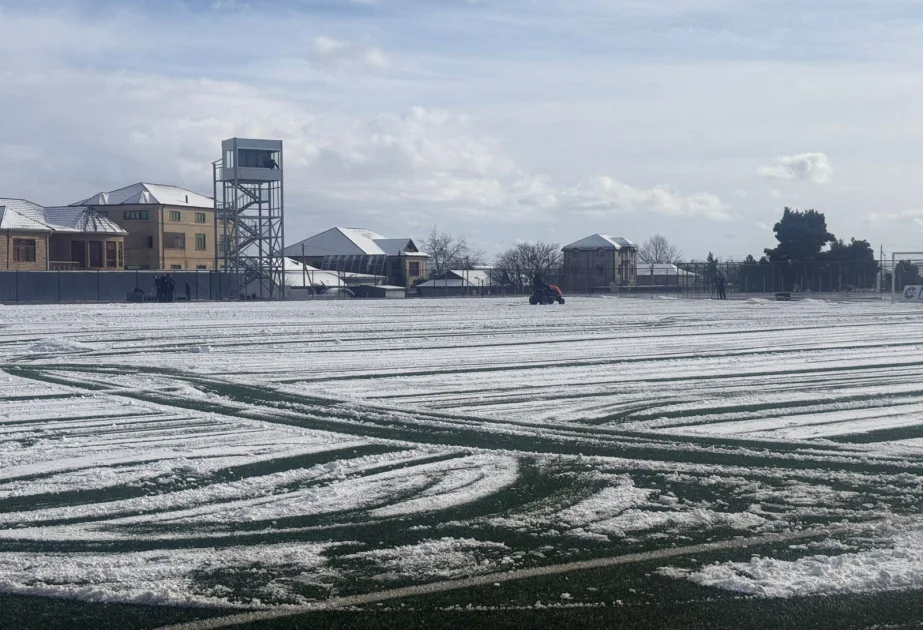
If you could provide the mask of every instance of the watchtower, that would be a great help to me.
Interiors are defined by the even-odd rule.
[[[231,138],[222,142],[222,158],[213,163],[215,214],[216,270],[222,271],[221,295],[235,299],[244,296],[284,299],[285,295],[283,248],[284,244],[283,167],[282,141],[259,139]]]

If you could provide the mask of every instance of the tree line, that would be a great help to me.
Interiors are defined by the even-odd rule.
[[[850,288],[870,288],[875,285],[880,268],[874,252],[868,241],[851,238],[848,243],[829,231],[824,214],[813,209],[801,210],[785,207],[781,218],[773,227],[777,246],[765,249],[759,258],[749,255],[740,263],[721,262],[711,251],[703,263],[692,263],[684,260],[682,251],[658,233],[640,245],[637,256],[639,265],[672,264],[703,276],[708,282],[720,275],[743,291],[759,291],[767,285],[766,280],[773,273],[772,287],[782,286],[787,290],[841,290]],[[562,253],[559,243],[539,242],[521,242],[495,255],[491,272],[495,283],[512,286],[526,285],[535,273],[545,275],[554,273],[562,267]],[[434,227],[429,236],[421,241],[422,249],[430,255],[429,277],[438,277],[450,270],[473,269],[486,266],[488,260],[484,251],[471,246],[464,236],[453,236]],[[897,270],[901,279],[917,279],[918,269],[908,261],[902,261]],[[890,283],[890,274],[886,273],[885,281]]]

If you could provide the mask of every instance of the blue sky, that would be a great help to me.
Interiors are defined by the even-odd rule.
[[[26,197],[45,204],[66,203],[141,180],[182,185],[209,194],[211,161],[218,157],[220,140],[238,134],[285,140],[287,236],[293,241],[336,225],[365,226],[390,236],[422,236],[435,224],[496,252],[520,239],[570,242],[597,231],[641,241],[660,232],[694,258],[712,251],[725,258],[740,258],[774,244],[771,227],[785,205],[822,210],[837,236],[866,238],[887,250],[923,250],[923,203],[920,198],[923,38],[923,5],[894,1],[587,0],[577,3],[554,0],[354,0],[286,0],[104,1],[0,0],[0,195]]]

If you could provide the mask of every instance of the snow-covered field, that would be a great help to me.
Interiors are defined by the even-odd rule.
[[[923,311],[889,303],[569,299],[566,306],[531,307],[522,299],[367,301],[231,304],[0,306],[0,591],[105,601],[241,607],[295,605],[403,586],[764,534],[817,529],[812,537],[724,560],[664,559],[654,573],[666,582],[771,597],[923,587]],[[562,594],[568,602],[594,604],[594,589]]]

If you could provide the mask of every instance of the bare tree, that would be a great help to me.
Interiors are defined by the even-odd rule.
[[[458,269],[470,269],[484,264],[485,254],[482,250],[469,246],[464,236],[454,236],[444,232],[439,232],[434,225],[429,237],[420,240],[423,251],[429,255],[428,267],[430,275],[434,277],[444,274],[447,270]]]
[[[537,273],[546,280],[554,279],[560,271],[562,260],[561,248],[557,243],[525,242],[516,245],[498,254],[492,274],[492,279],[495,283],[521,291],[525,287],[530,286],[532,278]]]
[[[677,247],[669,243],[665,237],[659,234],[655,234],[649,239],[641,245],[638,254],[639,261],[644,264],[673,263],[682,261],[683,253]]]

